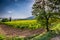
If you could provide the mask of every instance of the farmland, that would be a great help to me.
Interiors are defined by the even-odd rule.
[[[36,20],[18,20],[20,21],[15,21],[7,22],[3,22],[3,24],[16,28],[21,28],[22,29],[26,28],[34,30],[32,29],[36,29],[42,27],[40,26],[42,25],[38,24]]]

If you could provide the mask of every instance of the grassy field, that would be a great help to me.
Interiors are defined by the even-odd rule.
[[[26,28],[31,29],[33,29],[31,30],[36,29],[41,27],[40,23],[39,25],[36,20],[17,20],[19,21],[15,21],[7,22],[3,22],[4,24],[15,28],[19,28],[23,29]]]

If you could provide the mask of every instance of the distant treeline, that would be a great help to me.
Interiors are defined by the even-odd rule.
[[[10,18],[0,18],[0,22],[7,22],[12,20],[11,16]]]

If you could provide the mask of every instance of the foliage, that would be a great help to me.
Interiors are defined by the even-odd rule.
[[[58,23],[50,29],[54,30],[57,34],[59,34],[60,36],[60,23]]]
[[[36,0],[32,8],[33,8],[32,15],[33,13],[34,17],[35,15],[38,21],[41,25],[46,27],[47,31],[49,31],[49,27],[53,24],[49,21],[51,21],[55,22],[56,21],[55,19],[59,18],[60,14],[60,1],[58,0]],[[55,21],[53,21],[54,19]]]

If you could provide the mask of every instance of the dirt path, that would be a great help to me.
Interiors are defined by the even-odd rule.
[[[60,36],[58,36],[51,39],[52,40],[60,40]]]
[[[14,28],[1,24],[0,25],[0,34],[6,35],[7,37],[12,36],[10,37],[19,36],[25,37],[30,36],[34,34],[40,34],[45,30],[41,28],[39,29],[34,30],[30,30],[26,29],[22,30],[18,28]]]

